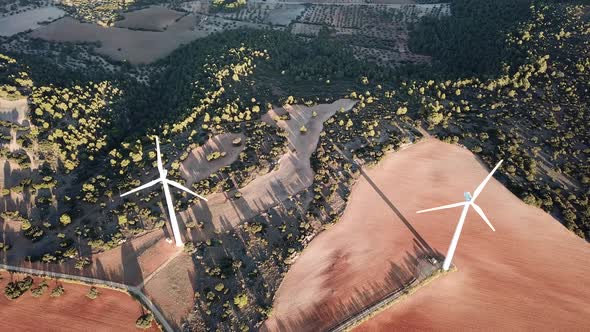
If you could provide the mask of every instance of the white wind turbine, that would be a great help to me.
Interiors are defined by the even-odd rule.
[[[465,201],[424,210],[417,211],[417,213],[421,213],[457,207],[463,206],[462,212],[445,259],[443,264],[443,268],[446,272],[449,268],[461,233],[462,228],[464,224],[469,207],[473,207],[474,209],[494,232],[495,230],[481,208],[481,207],[474,203],[476,199],[482,191],[484,187],[491,178],[493,174],[499,167],[504,160],[500,160],[494,168],[483,181],[474,191],[473,196],[468,192],[464,192]]]
[[[161,157],[159,143],[159,139],[156,135],[157,165],[160,176],[159,178],[149,182],[119,196],[123,197],[149,187],[162,182],[162,184],[164,191],[170,220],[176,245],[178,247],[182,246],[183,242],[181,237],[172,199],[168,184],[189,193],[205,201],[208,201],[204,196],[199,195],[177,182],[167,179],[167,170],[164,169]]]

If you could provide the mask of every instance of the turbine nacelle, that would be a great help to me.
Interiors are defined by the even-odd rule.
[[[472,197],[470,192],[464,192],[464,196],[466,201],[468,202],[472,200]]]

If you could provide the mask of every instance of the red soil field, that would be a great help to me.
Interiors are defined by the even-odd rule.
[[[446,253],[460,213],[460,208],[417,215],[416,210],[462,201],[464,191],[473,191],[489,171],[468,150],[434,140],[427,140],[389,156],[374,168],[366,169],[352,192],[347,209],[339,222],[313,240],[287,274],[275,298],[273,316],[264,324],[264,329],[276,331],[311,331],[328,328],[385,292],[392,290],[414,271],[416,262],[413,258],[425,252]],[[497,230],[493,233],[475,212],[469,211],[454,260],[458,270],[435,281],[358,328],[359,331],[490,329],[499,330],[579,329],[590,324],[590,310],[586,303],[590,295],[590,288],[584,285],[590,274],[590,247],[586,242],[568,231],[556,220],[539,209],[524,204],[497,181],[492,179],[477,200]]]
[[[587,303],[590,293],[587,281],[590,276],[590,246],[565,228],[556,220],[541,210],[524,204],[497,181],[492,181],[477,200],[497,230],[492,233],[474,212],[470,211],[454,260],[459,270],[436,281],[362,326],[357,331],[405,329],[427,329],[448,330],[485,328],[492,330],[577,330],[590,327],[590,308]],[[403,192],[392,192],[392,200],[398,200],[409,217],[414,210],[459,201],[463,190],[472,191],[488,171],[478,165],[478,161],[466,150],[435,141],[428,141],[392,157],[380,167],[388,175],[388,182],[402,188],[417,188],[403,198]],[[412,221],[429,244],[442,251],[446,251],[460,212],[456,209],[412,216]]]
[[[48,280],[49,287],[41,297],[35,299],[29,290],[16,300],[10,300],[1,293],[0,298],[0,322],[2,322],[2,331],[97,331],[138,331],[135,322],[142,313],[142,305],[127,294],[119,291],[105,288],[98,288],[99,294],[97,298],[93,300],[86,297],[90,287],[86,285],[68,283],[62,282],[65,291],[63,295],[56,298],[50,297],[50,292],[56,285],[55,280]],[[8,272],[2,270],[1,274],[3,278],[0,282],[2,291],[11,278]],[[33,287],[37,286],[44,279],[36,277]],[[152,327],[146,331],[159,331],[158,326],[153,323]],[[12,277],[21,279],[25,276],[16,274]]]

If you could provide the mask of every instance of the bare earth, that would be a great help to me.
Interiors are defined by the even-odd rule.
[[[427,252],[445,253],[460,213],[458,209],[418,215],[414,212],[420,209],[461,201],[464,191],[473,191],[489,171],[466,149],[433,140],[426,140],[402,151],[388,155],[381,163],[365,172],[352,192],[347,209],[340,222],[314,239],[286,276],[275,298],[273,315],[264,328],[275,331],[313,331],[330,326],[348,311],[380,291],[383,284],[392,288],[416,266],[412,257]],[[459,270],[439,279],[360,327],[359,331],[490,329],[495,330],[541,330],[553,329],[574,330],[590,324],[590,309],[586,304],[590,291],[585,282],[590,274],[590,267],[587,263],[590,252],[588,244],[568,231],[556,220],[539,209],[525,205],[498,182],[492,179],[477,201],[497,229],[494,234],[476,214],[469,212],[454,260]]]
[[[0,36],[8,36],[35,29],[39,27],[39,22],[50,21],[57,19],[63,16],[66,12],[56,7],[51,6],[49,7],[45,7],[28,10],[20,13],[0,18]]]
[[[286,107],[286,111],[291,113],[291,120],[285,121],[281,120],[277,121],[272,120],[273,111],[269,111],[264,120],[279,126],[289,132],[288,138],[291,150],[280,158],[276,170],[258,177],[241,189],[242,198],[237,200],[229,200],[224,193],[209,195],[207,203],[201,202],[180,213],[180,217],[185,223],[191,221],[204,222],[207,227],[212,227],[216,230],[221,231],[227,230],[247,219],[252,217],[310,186],[313,180],[313,172],[310,165],[311,154],[315,151],[324,122],[340,109],[349,110],[355,105],[356,101],[345,99],[341,99],[331,104],[322,104],[311,107],[294,105]],[[300,134],[299,129],[304,125],[308,128],[306,134]],[[318,113],[317,117],[312,117],[313,110]]]
[[[129,295],[120,291],[104,288],[98,288],[99,296],[93,300],[86,297],[90,287],[85,285],[68,283],[61,283],[65,291],[63,295],[57,298],[50,297],[51,290],[56,286],[56,281],[48,280],[49,287],[41,297],[34,299],[29,290],[16,300],[9,300],[4,295],[0,296],[0,319],[3,331],[56,331],[139,331],[135,326],[135,321],[142,313],[142,306]],[[7,283],[11,281],[11,277],[7,271],[0,272],[3,278],[0,282],[0,286],[3,290]],[[44,279],[35,277],[34,288]],[[160,331],[154,323],[151,328],[145,331]],[[13,278],[21,279],[25,276],[15,274]]]
[[[182,326],[182,322],[186,319],[194,304],[194,292],[195,288],[194,284],[197,279],[191,256],[184,254],[180,254],[172,261],[160,272],[154,274],[144,288],[145,294],[150,297],[165,315],[168,321],[174,328],[178,329]]]
[[[26,97],[21,99],[13,101],[7,100],[0,98],[0,120],[12,122],[21,125],[28,125],[28,113],[29,111]]]
[[[208,140],[204,145],[192,150],[187,159],[182,162],[180,172],[183,178],[185,178],[188,186],[192,184],[208,177],[221,168],[229,165],[236,160],[245,147],[244,143],[245,137],[240,134],[226,133],[214,137]],[[211,161],[207,161],[207,155],[215,151],[227,153],[224,157]],[[232,141],[237,138],[241,138],[243,143],[239,146],[233,146]]]
[[[82,23],[70,17],[65,17],[31,33],[31,37],[60,42],[100,42],[101,46],[97,48],[98,52],[120,61],[127,61],[133,64],[149,63],[169,54],[181,44],[186,43],[207,36],[207,32],[191,30],[196,24],[196,16],[188,15],[170,27],[164,32],[140,31],[121,28],[105,27],[96,24]]]
[[[32,32],[29,36],[50,41],[82,43],[86,42],[93,43],[97,42],[101,45],[96,48],[97,52],[118,61],[127,61],[132,64],[147,64],[165,57],[182,45],[207,36],[212,33],[241,27],[262,28],[267,26],[253,23],[233,21],[217,17],[213,17],[196,14],[189,14],[169,24],[164,31],[145,31],[116,27],[105,27],[97,24],[87,23],[82,23],[70,17],[65,17]],[[154,20],[154,24],[159,25],[171,15],[167,13],[159,13],[163,16]],[[133,11],[126,15],[134,15]]]
[[[184,15],[182,12],[177,11],[158,6],[152,6],[147,8],[123,14],[124,19],[115,23],[115,27],[160,31],[164,30],[178,19]]]
[[[342,99],[330,104],[323,104],[312,107],[296,106],[288,106],[280,113],[291,112],[291,121],[276,121],[271,118],[275,113],[271,111],[271,116],[265,116],[263,120],[286,129],[289,133],[290,151],[283,155],[276,170],[258,177],[240,190],[243,196],[238,200],[230,200],[220,193],[207,196],[209,202],[196,205],[179,214],[183,221],[199,221],[205,224],[205,231],[192,230],[191,237],[206,237],[207,233],[229,229],[277,204],[311,185],[313,176],[309,158],[316,148],[324,121],[341,109],[349,110],[357,103],[352,100]],[[173,326],[179,326],[194,304],[194,287],[192,283],[198,280],[191,257],[181,254],[157,273],[146,283],[145,290],[158,306],[162,308]],[[195,149],[183,164],[181,173],[189,183],[204,176],[207,167],[214,171],[226,165],[237,157],[242,148],[231,146],[231,141],[237,135],[229,134],[213,138],[202,147]],[[228,153],[225,157],[209,163],[204,156],[220,147]],[[299,129],[304,124],[308,130],[306,134],[300,134]],[[312,116],[313,111],[317,112],[317,117]]]

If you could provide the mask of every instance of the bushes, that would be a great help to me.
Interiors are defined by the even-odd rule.
[[[60,217],[60,223],[64,226],[66,226],[70,224],[72,220],[71,221],[71,217],[67,214],[62,214]]]
[[[45,280],[41,282],[38,287],[35,287],[31,288],[31,292],[32,296],[37,298],[38,297],[42,296],[47,288],[48,288],[48,285],[46,281]]]
[[[153,318],[153,314],[151,313],[146,313],[138,318],[136,321],[136,327],[143,329],[145,329],[149,328],[152,324]]]
[[[91,287],[87,295],[86,296],[91,299],[93,300],[97,298],[99,294],[99,293],[96,287]]]
[[[225,157],[226,153],[227,152],[222,152],[216,151],[211,153],[206,156],[207,160],[208,161],[212,161],[220,158]]]
[[[85,268],[86,266],[90,265],[90,261],[88,258],[84,257],[80,257],[76,262],[75,264],[75,268],[79,270],[81,270]]]
[[[13,300],[21,296],[25,292],[30,289],[33,284],[33,278],[27,275],[23,280],[14,282],[9,282],[4,290],[5,296],[9,299]]]
[[[9,250],[10,250],[11,246],[11,245],[5,242],[0,242],[0,250],[4,251],[5,252]]]
[[[62,285],[58,285],[52,290],[50,296],[53,297],[59,297],[65,293],[65,291]]]
[[[248,298],[247,294],[243,293],[234,297],[234,303],[237,307],[241,309],[245,308],[248,303]]]
[[[238,146],[242,145],[242,138],[239,137],[232,140],[232,145],[237,146]]]

